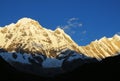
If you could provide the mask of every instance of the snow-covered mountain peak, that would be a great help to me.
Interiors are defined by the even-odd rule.
[[[0,36],[1,38],[0,43],[0,47],[5,49],[10,52],[14,51],[18,51],[19,48],[19,51],[23,51],[29,53],[41,53],[47,55],[45,56],[53,57],[57,55],[57,51],[58,52],[63,49],[68,48],[72,50],[74,50],[78,52],[79,52],[78,45],[66,34],[65,33],[62,29],[58,28],[54,31],[53,31],[49,29],[44,28],[36,21],[29,18],[24,18],[20,19],[16,24],[11,24],[4,27],[0,30]]]
[[[115,55],[116,53],[120,52],[120,36],[118,35],[117,34],[110,38],[104,37],[98,40],[96,40],[90,43],[89,45],[85,46],[79,46],[72,40],[70,36],[65,33],[62,29],[58,27],[57,29],[53,31],[54,30],[47,29],[43,27],[36,21],[32,19],[28,18],[23,18],[19,20],[18,21],[16,24],[13,23],[2,28],[0,28],[0,48],[6,49],[7,51],[12,52],[18,52],[29,53],[34,54],[39,53],[37,54],[41,53],[49,57],[56,57],[59,53],[61,51],[65,49],[68,49],[76,51],[76,52],[84,54],[90,57],[94,57],[99,59]]]
[[[25,18],[21,18],[20,21],[19,19],[17,23],[23,23],[21,24],[32,22],[36,21],[34,20],[33,20],[30,18],[23,17]]]
[[[22,19],[18,20],[16,24],[25,24],[30,23],[35,24],[33,23],[40,24],[38,22],[30,18],[25,18],[27,17],[23,18],[20,18]]]
[[[64,33],[64,31],[60,28],[59,27],[53,32],[60,34],[60,33]]]
[[[91,57],[95,57],[99,59],[108,57],[113,56],[119,54],[120,50],[120,36],[116,34],[117,35],[112,36],[114,37],[109,38],[105,37],[105,36],[98,40],[96,40],[90,43],[89,45],[80,47],[81,52]]]
[[[116,34],[112,37],[114,38],[118,38],[120,41],[120,36]]]
[[[16,23],[16,27],[19,27],[24,28],[22,27],[26,28],[24,27],[28,28],[32,27],[35,28],[35,27],[39,29],[43,27],[39,24],[40,23],[30,18],[23,18],[17,21],[19,22]]]
[[[0,57],[1,57],[12,66],[21,71],[25,71],[26,72],[40,75],[45,76],[53,76],[57,74],[69,71],[74,69],[84,64],[89,63],[96,62],[100,59],[106,58],[107,57],[114,56],[120,54],[120,36],[116,35],[110,38],[104,37],[98,40],[92,41],[89,45],[85,46],[79,46],[73,41],[69,35],[68,35],[60,28],[59,27],[53,31],[54,30],[47,29],[43,27],[36,21],[32,19],[28,18],[23,18],[19,20],[18,21],[17,23],[13,23],[0,28]]]

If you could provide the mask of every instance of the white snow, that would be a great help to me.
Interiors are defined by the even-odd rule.
[[[32,64],[28,61],[28,57],[30,57],[30,55],[28,54],[24,54],[25,58],[26,59],[24,59],[22,54],[18,53],[15,54],[17,54],[17,58],[15,59],[13,58],[12,53],[6,53],[8,52],[4,53],[0,53],[0,56],[8,62],[10,63],[11,61],[16,62],[27,64]]]
[[[56,50],[58,51],[66,48],[70,48],[69,49],[77,51],[78,49],[78,45],[65,33],[62,29],[58,28],[54,31],[49,29],[44,28],[36,21],[32,19],[28,18],[24,18],[20,19],[17,23],[8,25],[9,26],[4,27],[0,29],[0,47],[4,49],[4,48],[8,48],[13,50],[9,52],[15,51],[16,48],[21,47],[22,47],[23,50],[27,50],[26,49],[33,51],[31,52],[42,52],[44,51],[47,55],[51,54],[49,52],[52,50]],[[13,48],[14,46],[14,50]],[[8,49],[7,51],[9,51]],[[18,46],[19,45],[21,46]],[[75,47],[77,48],[74,48]]]
[[[6,52],[4,53],[0,53],[0,56],[6,61],[10,63],[13,62],[17,62],[25,64],[31,64],[28,59],[28,57],[35,60],[38,64],[39,62],[32,57],[31,54],[25,54],[27,53],[24,54],[16,53],[17,57],[16,60],[14,57],[13,59],[12,53],[8,53]],[[45,68],[52,68],[61,67],[64,59],[60,60],[53,58],[49,58],[45,59],[45,61],[44,59],[42,55],[36,55],[43,58],[42,59],[44,60],[42,63],[42,66]],[[23,59],[23,57],[24,57],[24,58]]]
[[[47,58],[44,62],[43,60],[42,66],[45,68],[54,68],[61,67],[63,62],[63,60],[59,60],[54,58]]]
[[[0,26],[0,47],[4,49],[8,48],[11,49],[13,49],[9,52],[15,51],[15,49],[20,47],[24,50],[26,50],[27,49],[32,51],[33,52],[45,52],[45,56],[46,54],[49,58],[50,52],[50,51],[55,50],[59,51],[60,50],[68,48],[68,49],[73,50],[79,53],[85,54],[85,55],[90,57],[94,57],[98,59],[100,58],[100,59],[111,56],[114,56],[115,53],[120,51],[119,49],[120,49],[119,45],[120,41],[120,36],[118,35],[113,36],[115,37],[110,38],[104,37],[98,40],[93,41],[90,45],[84,46],[79,46],[72,40],[70,36],[65,33],[62,29],[58,28],[54,31],[49,29],[47,29],[43,27],[36,21],[32,19],[28,18],[23,18],[18,21],[18,22],[14,24],[14,23],[1,28]],[[105,43],[103,43],[101,45],[101,41]],[[106,46],[104,49],[103,47],[106,45]],[[103,49],[100,48],[102,47]],[[6,50],[8,51],[10,50]],[[19,45],[21,46],[18,46]],[[99,50],[100,49],[102,50]],[[111,50],[112,49],[114,50]],[[98,52],[95,52],[96,51]]]

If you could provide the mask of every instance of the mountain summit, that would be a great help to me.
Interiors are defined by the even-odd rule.
[[[96,40],[92,42],[88,45],[87,46],[83,46],[79,47],[82,53],[87,55],[91,57],[96,57],[94,58],[102,59],[108,57],[114,56],[120,53],[120,36],[116,34],[116,36],[115,34],[112,38],[108,38],[104,37],[98,40]]]
[[[79,52],[79,48],[77,44],[66,34],[64,32],[62,29],[58,28],[54,31],[53,31],[49,29],[44,28],[36,21],[29,18],[24,18],[20,19],[16,24],[11,24],[0,29],[0,35],[1,39],[0,42],[0,47],[5,49],[10,52],[19,51],[26,52],[32,54],[38,53],[42,53],[48,56],[49,57],[54,57],[58,54],[56,53],[66,48],[68,48],[72,50],[74,50],[78,52]]]
[[[70,36],[65,33],[61,28],[57,28],[57,29],[53,31],[54,30],[47,29],[43,27],[36,21],[32,19],[28,18],[22,18],[15,24],[13,23],[4,27],[0,27],[0,58],[4,60],[10,64],[12,66],[18,70],[25,72],[43,76],[53,76],[57,74],[59,74],[70,71],[76,68],[85,64],[94,63],[100,61],[105,58],[108,57],[117,56],[120,52],[120,36],[116,35],[115,34],[112,38],[108,38],[104,37],[98,40],[96,40],[92,42],[88,45],[84,46],[79,46],[72,40]]]
[[[23,18],[19,20],[18,21],[16,24],[11,24],[6,26],[2,28],[0,28],[0,38],[1,36],[0,44],[0,48],[3,48],[10,52],[20,52],[33,54],[37,53],[41,53],[44,54],[49,57],[56,57],[59,52],[64,49],[70,49],[76,51],[76,52],[84,54],[90,57],[94,57],[99,59],[115,55],[116,54],[120,51],[120,45],[119,47],[120,40],[120,36],[116,35],[112,38],[108,38],[104,37],[99,40],[94,41],[89,44],[91,45],[83,46],[79,46],[72,40],[70,36],[69,36],[60,28],[58,28],[54,31],[53,31],[49,29],[44,28],[36,21],[32,19],[28,18]]]

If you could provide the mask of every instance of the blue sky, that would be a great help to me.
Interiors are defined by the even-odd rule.
[[[46,28],[54,30],[58,26],[64,29],[66,33],[67,33],[72,37],[74,41],[80,45],[84,45],[88,44],[92,41],[96,39],[99,39],[104,36],[111,37],[115,34],[119,32],[120,32],[120,0],[0,0],[0,26],[8,25],[9,24],[13,22],[16,23],[18,19],[25,17],[28,17],[36,20],[40,22],[40,24]]]

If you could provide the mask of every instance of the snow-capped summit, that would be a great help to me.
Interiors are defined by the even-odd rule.
[[[32,19],[28,18],[23,18],[19,20],[18,21],[16,24],[13,23],[2,28],[0,28],[0,39],[1,37],[0,44],[0,57],[1,57],[12,66],[19,70],[43,76],[51,76],[65,72],[73,69],[78,67],[79,66],[84,64],[85,63],[89,63],[88,60],[92,60],[95,61],[92,58],[88,57],[80,52],[79,47],[71,38],[71,37],[66,34],[61,28],[57,28],[57,29],[53,31],[54,30],[47,29],[43,27],[36,21]],[[75,59],[77,61],[79,61],[74,63]],[[71,66],[70,70],[68,67],[68,66]]]
[[[28,18],[22,18],[15,24],[13,23],[0,28],[0,57],[2,58],[12,66],[19,70],[39,75],[46,76],[53,76],[67,71],[72,70],[84,64],[94,62],[99,61],[104,58],[112,56],[114,56],[120,53],[120,36],[116,35],[115,34],[112,38],[108,38],[104,37],[98,40],[96,40],[90,43],[89,45],[85,46],[79,46],[72,40],[70,36],[65,33],[62,29],[58,27],[57,29],[53,31],[54,30],[47,29],[43,27],[36,21],[32,19]]]
[[[104,37],[98,40],[96,40],[90,43],[89,45],[80,47],[80,49],[82,53],[91,57],[95,57],[99,59],[106,58],[107,57],[114,56],[120,53],[120,36],[116,34],[117,35],[115,35],[111,38]]]
[[[41,53],[47,56],[48,57],[56,57],[59,53],[60,51],[65,49],[67,48],[75,51],[79,53],[81,53],[93,58],[101,59],[107,57],[116,55],[116,53],[120,51],[120,45],[119,47],[120,41],[120,36],[118,35],[113,36],[113,38],[108,38],[104,37],[99,40],[94,41],[89,44],[90,45],[84,46],[79,46],[72,40],[70,36],[65,33],[62,29],[58,27],[57,29],[53,31],[54,30],[47,29],[43,27],[36,21],[32,19],[28,18],[23,18],[19,20],[18,21],[16,24],[13,23],[2,28],[0,28],[0,36],[1,40],[0,41],[0,48],[2,48],[10,52],[18,52],[18,50],[23,52],[26,53],[33,54],[37,53]]]
[[[23,18],[17,21],[19,22],[16,23],[16,27],[28,27],[26,28],[31,27],[35,27],[39,29],[43,27],[39,24],[40,23],[30,18]]]
[[[44,28],[36,21],[29,18],[23,18],[19,20],[16,24],[12,24],[8,25],[5,27],[1,28],[0,33],[1,40],[0,41],[0,47],[5,49],[10,52],[18,51],[19,48],[19,51],[23,51],[29,53],[39,53],[37,52],[47,55],[49,57],[54,57],[58,54],[56,53],[60,51],[63,49],[68,48],[72,50],[74,50],[78,52],[79,52],[78,45],[66,34],[65,33],[62,29],[58,28],[54,31],[53,31],[49,29]],[[54,55],[53,53],[54,51]]]
[[[24,17],[25,18],[21,18],[20,21],[19,19],[17,23],[21,23],[24,24],[32,22],[36,22],[36,21],[30,18]]]

